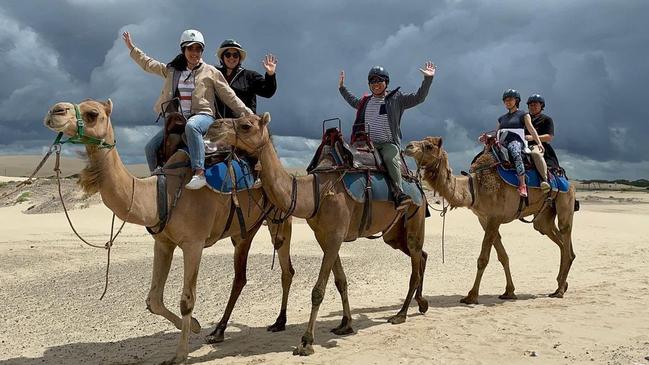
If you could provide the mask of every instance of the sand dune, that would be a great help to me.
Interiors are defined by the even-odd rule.
[[[281,296],[279,269],[271,270],[272,250],[268,233],[264,228],[255,239],[249,260],[248,283],[241,296],[222,344],[205,345],[201,338],[212,330],[224,309],[232,278],[232,247],[227,239],[206,250],[200,272],[195,315],[204,327],[201,335],[192,335],[190,363],[223,364],[644,364],[649,353],[649,244],[649,194],[637,192],[613,193],[609,191],[581,193],[582,209],[575,217],[573,236],[577,257],[568,280],[570,287],[563,300],[546,297],[555,287],[560,254],[553,243],[519,221],[503,227],[501,231],[508,253],[519,300],[505,301],[496,298],[504,289],[504,275],[494,252],[484,275],[479,306],[458,303],[472,285],[482,232],[474,216],[465,209],[453,210],[446,218],[445,264],[441,264],[440,235],[442,219],[435,215],[427,220],[425,248],[430,255],[423,289],[431,308],[422,316],[413,305],[406,323],[394,326],[385,321],[398,310],[408,287],[409,259],[380,242],[362,239],[342,246],[341,255],[349,281],[350,300],[356,333],[339,338],[328,331],[340,322],[341,304],[331,279],[317,320],[315,355],[308,358],[295,357],[291,354],[305,328],[310,309],[310,296],[322,255],[309,227],[299,219],[294,226],[292,250],[296,272],[289,302],[287,331],[273,334],[264,330],[277,316]],[[148,291],[152,261],[152,240],[142,227],[127,225],[113,252],[109,291],[104,301],[97,301],[103,287],[106,252],[83,246],[71,233],[62,213],[22,215],[29,203],[0,208],[0,364],[148,364],[171,358],[180,333],[167,321],[146,311],[144,301]],[[110,213],[102,204],[72,211],[72,217],[82,234],[99,243],[108,235]],[[165,295],[168,306],[177,313],[182,273],[182,259],[177,251]]]

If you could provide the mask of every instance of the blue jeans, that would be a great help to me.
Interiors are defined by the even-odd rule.
[[[150,171],[153,172],[158,165],[158,155],[157,151],[161,148],[163,141],[163,131],[161,128],[149,141],[145,146],[145,154],[148,166]]]
[[[189,118],[185,128],[185,132],[191,163],[192,169],[204,169],[205,149],[203,141],[203,137],[214,120],[211,115],[198,114]],[[163,131],[162,129],[152,137],[145,147],[145,154],[148,166],[151,172],[159,165],[157,151],[162,147],[163,139]]]
[[[189,118],[185,130],[185,134],[189,151],[192,169],[195,170],[200,169],[204,169],[205,151],[205,146],[203,141],[203,137],[215,120],[212,116],[203,114],[198,114]]]

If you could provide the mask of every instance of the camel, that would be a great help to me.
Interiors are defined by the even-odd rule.
[[[351,313],[348,298],[347,282],[342,263],[338,254],[342,243],[383,232],[383,240],[394,249],[399,249],[411,258],[412,271],[405,300],[399,312],[388,320],[392,324],[403,323],[406,319],[408,308],[414,294],[421,313],[425,313],[429,304],[422,296],[422,285],[427,255],[423,250],[425,209],[412,205],[406,210],[407,218],[405,224],[402,216],[391,229],[387,230],[399,213],[392,202],[372,202],[373,218],[369,228],[360,233],[358,229],[362,216],[363,204],[356,202],[346,194],[340,172],[318,173],[317,179],[312,175],[297,177],[289,175],[283,167],[271,142],[268,126],[270,115],[266,112],[260,120],[240,119],[225,119],[214,125],[207,134],[206,139],[231,145],[247,152],[258,159],[262,166],[261,175],[262,185],[273,205],[287,214],[306,219],[324,253],[318,277],[311,296],[312,310],[307,328],[293,354],[305,356],[315,353],[313,348],[315,325],[319,308],[323,298],[330,273],[333,269],[336,287],[341,297],[343,312],[341,323],[331,331],[338,335],[353,333]]]
[[[423,169],[423,179],[436,191],[449,202],[451,207],[465,207],[470,209],[477,217],[485,232],[479,257],[477,261],[477,272],[474,284],[467,296],[461,299],[462,303],[477,304],[481,279],[489,260],[491,246],[495,247],[498,257],[504,269],[506,280],[505,292],[498,298],[505,299],[517,299],[509,267],[509,258],[503,245],[499,231],[499,226],[520,218],[518,213],[520,198],[516,188],[503,182],[493,166],[495,161],[488,151],[480,156],[471,167],[473,172],[478,167],[492,166],[477,173],[471,173],[475,187],[473,199],[469,178],[465,176],[454,176],[449,165],[447,153],[442,147],[442,137],[428,137],[424,140],[410,142],[407,146],[405,152],[416,160],[419,168]],[[550,238],[560,248],[560,265],[557,279],[558,287],[549,297],[562,298],[568,287],[567,278],[572,263],[576,256],[573,250],[571,236],[575,199],[574,183],[566,193],[558,193],[553,204],[545,202],[547,195],[543,194],[540,189],[529,189],[529,205],[522,212],[521,217],[534,215],[533,225],[534,229]],[[558,228],[554,222],[558,216]]]
[[[190,332],[199,333],[201,329],[200,324],[192,315],[196,298],[196,283],[203,248],[209,247],[222,238],[230,237],[234,248],[234,266],[235,274],[229,300],[223,316],[212,333],[205,338],[208,343],[223,342],[226,326],[238,297],[246,283],[247,258],[252,239],[261,225],[263,194],[259,188],[242,191],[237,194],[247,227],[250,231],[243,238],[237,218],[232,220],[230,227],[226,230],[228,217],[232,202],[230,195],[215,193],[206,188],[198,190],[184,190],[171,213],[171,217],[163,231],[152,235],[155,241],[152,279],[149,293],[146,302],[148,310],[171,321],[181,332],[175,355],[171,360],[163,363],[181,363],[187,359]],[[79,183],[87,193],[100,193],[104,204],[122,220],[146,227],[156,227],[159,223],[156,195],[156,176],[140,179],[131,175],[122,162],[116,148],[100,148],[94,145],[85,145],[89,164],[80,174]],[[44,119],[44,124],[51,129],[69,136],[77,135],[77,125],[76,108],[85,124],[84,135],[107,141],[115,141],[114,133],[110,118],[113,107],[112,101],[103,102],[92,100],[85,100],[78,105],[62,101],[52,106]],[[283,224],[270,226],[282,271],[281,277],[283,293],[280,313],[275,323],[268,328],[272,332],[284,330],[286,320],[286,305],[294,271],[290,259],[291,220],[287,220]],[[163,294],[174,251],[177,246],[183,251],[184,274],[182,294],[180,300],[181,318],[167,309],[163,302]],[[180,184],[186,184],[191,176],[190,167],[184,167],[168,170],[168,200],[171,204]],[[178,165],[187,160],[186,154],[178,151],[165,166]]]

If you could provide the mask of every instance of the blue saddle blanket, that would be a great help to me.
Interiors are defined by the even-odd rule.
[[[549,176],[549,183],[553,191],[568,192],[570,184],[568,180],[565,176],[556,176],[550,173]],[[518,187],[518,178],[515,169],[504,169],[500,164],[497,168],[498,173],[503,180],[510,185]],[[541,181],[540,176],[535,169],[526,170],[527,184],[529,188],[540,188],[540,183]]]
[[[348,195],[358,202],[365,202],[366,174],[362,173],[346,173],[343,178],[344,184]],[[377,174],[371,173],[372,201],[394,201],[386,177],[382,174]],[[413,201],[416,205],[421,206],[424,201],[421,190],[415,182],[410,182],[402,180],[402,188],[405,193],[410,196]]]
[[[243,160],[237,161],[233,160],[231,163],[234,170],[236,183],[236,188],[233,187],[233,183],[228,171],[228,166],[226,162],[222,162],[206,168],[205,172],[205,176],[209,187],[213,190],[224,193],[230,193],[234,191],[246,190],[252,188],[255,182],[255,177],[253,176],[252,169],[247,162]]]

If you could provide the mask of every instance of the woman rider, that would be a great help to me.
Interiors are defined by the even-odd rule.
[[[200,189],[207,183],[204,174],[204,162],[205,154],[203,136],[215,119],[215,95],[239,115],[248,115],[253,113],[236,95],[230,87],[222,74],[213,66],[204,63],[202,59],[202,53],[205,47],[203,36],[198,30],[188,29],[181,34],[180,43],[181,53],[168,64],[162,63],[148,56],[133,44],[129,32],[123,32],[123,39],[130,52],[130,56],[143,70],[163,77],[165,80],[161,94],[153,108],[158,114],[162,113],[162,104],[176,97],[180,99],[179,109],[188,119],[185,132],[192,168],[195,174],[185,188],[192,189]],[[146,157],[151,172],[158,166],[157,151],[161,146],[163,137],[162,129],[145,146]]]
[[[497,127],[498,133],[498,140],[507,148],[514,160],[519,182],[518,191],[521,197],[527,197],[527,188],[525,180],[525,170],[522,159],[522,152],[524,144],[524,131],[527,130],[538,145],[538,149],[543,153],[543,148],[538,135],[531,122],[531,119],[528,113],[518,109],[520,102],[520,95],[515,89],[509,89],[503,93],[502,99],[504,104],[508,111],[507,113],[498,118],[498,123]]]
[[[277,87],[275,73],[277,62],[277,58],[271,54],[266,55],[262,62],[264,68],[266,72],[264,76],[255,71],[246,69],[241,65],[246,58],[247,53],[237,41],[229,39],[223,42],[217,50],[216,55],[221,64],[218,69],[224,76],[230,86],[245,105],[251,109],[253,113],[256,113],[257,95],[267,98],[273,97]],[[236,116],[229,107],[217,98],[217,115],[224,118],[231,118]]]

